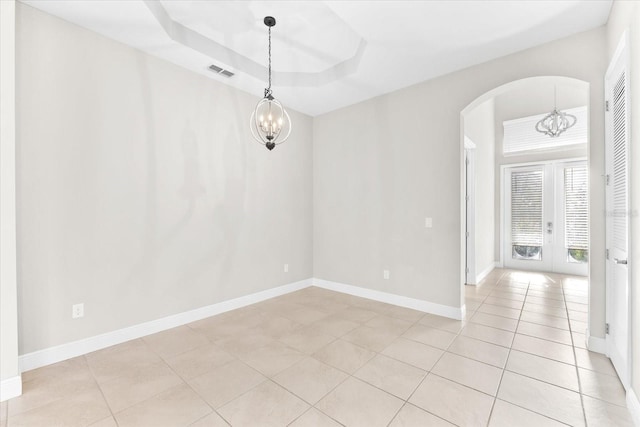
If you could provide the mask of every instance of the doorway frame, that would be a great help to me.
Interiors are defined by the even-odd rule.
[[[590,82],[579,78],[562,75],[547,74],[543,75],[523,77],[494,87],[479,95],[460,110],[459,133],[459,229],[459,281],[458,285],[459,293],[459,300],[462,316],[464,317],[466,310],[464,293],[465,281],[466,255],[465,220],[466,216],[465,195],[464,191],[465,181],[465,155],[464,151],[465,121],[466,115],[484,102],[501,94],[530,82],[562,81],[572,85],[583,87],[589,94],[590,100],[587,106],[587,113],[590,118],[592,110],[599,111],[594,105],[594,96]],[[590,336],[592,306],[589,298],[589,328],[585,331],[589,349],[601,353],[605,354],[605,346],[604,339]],[[590,122],[587,137],[587,163],[591,172],[591,136],[592,126]],[[590,266],[588,277],[590,295],[592,286],[591,275],[592,270]],[[594,254],[592,240],[590,233],[589,238],[589,252]],[[589,215],[590,232],[593,222],[591,217],[592,213],[590,208]],[[496,267],[503,267],[500,263],[496,261]]]
[[[476,232],[475,209],[475,153],[476,145],[469,137],[465,136],[464,146],[465,148],[465,203],[466,219],[465,223],[466,227],[465,238],[466,245],[465,282],[466,285],[476,285],[477,281],[475,249]]]
[[[588,156],[584,157],[573,157],[558,159],[504,164],[500,165],[500,205],[499,209],[500,219],[500,257],[499,264],[504,267],[506,254],[505,255],[506,237],[505,229],[506,223],[506,191],[507,191],[505,183],[506,174],[506,170],[512,168],[542,166],[546,169],[549,165],[553,166],[560,164],[579,162],[584,162],[588,165]],[[557,194],[554,194],[553,199],[556,204]],[[554,182],[554,193],[557,185],[558,183]],[[590,204],[590,190],[588,198]],[[588,273],[585,277],[589,278],[589,269]],[[555,173],[555,166],[554,168],[554,175]],[[563,274],[567,273],[559,273]]]

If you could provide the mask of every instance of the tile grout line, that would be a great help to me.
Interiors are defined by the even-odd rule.
[[[208,406],[210,407],[212,411],[199,419],[192,422],[188,425],[191,425],[215,412],[227,425],[231,425],[207,400],[204,396],[200,395],[196,389],[171,366],[166,359],[147,342],[145,341],[143,336],[142,340],[150,350],[158,356],[166,366],[170,370],[189,388]],[[208,343],[188,350],[183,351],[171,356],[172,357],[179,356],[190,351],[198,349],[208,345],[219,346],[216,342],[208,337],[200,331],[192,328],[189,328],[195,333],[205,338]],[[146,399],[144,401],[151,399],[172,388],[177,386],[173,386]],[[234,359],[242,362],[237,356],[223,349],[228,354],[234,358]],[[232,362],[233,360],[223,363],[220,367]],[[183,326],[190,326],[187,324]],[[213,369],[219,368],[217,367]],[[136,405],[132,405],[131,407]]]
[[[231,426],[231,425],[204,397],[198,393],[188,381],[175,371],[175,369],[157,352],[147,343],[146,344],[150,350],[155,353],[172,372],[188,387],[207,405],[212,409],[212,411],[199,419],[192,422],[188,425],[191,425],[200,420],[214,413],[221,417],[227,424]],[[177,386],[173,386],[168,389],[154,395],[144,400],[146,401],[153,398],[164,392]],[[205,337],[210,344],[217,345],[206,336]],[[236,356],[230,353],[225,350],[226,352],[237,360],[240,360]],[[185,353],[192,350],[188,350],[177,354],[178,355]],[[232,362],[232,360],[221,365],[222,366]],[[193,331],[199,334],[205,336],[197,331]],[[206,346],[204,345],[195,348],[200,348]],[[132,405],[131,407],[136,405]]]
[[[286,425],[290,426],[312,410],[315,410],[319,412],[323,415],[335,422],[341,426],[345,427],[345,425],[336,420],[332,417],[316,408],[315,405],[311,405],[309,408],[300,415]]]
[[[91,375],[100,392],[107,407],[108,408],[112,418],[116,424],[116,426],[119,426],[119,423],[111,407],[108,402],[100,384],[95,376],[95,375],[91,366],[86,356],[86,355],[81,356],[83,357]],[[8,425],[8,417],[7,419],[7,427]]]
[[[455,336],[447,346],[447,348],[445,349],[438,348],[418,341],[410,340],[412,341],[435,348],[442,351],[442,353],[427,372],[426,373],[425,377],[421,380],[405,400],[403,404],[396,413],[391,419],[387,425],[388,427],[398,415],[402,409],[408,404],[412,404],[409,401],[424,382],[432,373],[432,370],[438,363],[447,352],[455,340],[460,334],[463,328],[459,328],[461,329],[455,334]],[[420,407],[420,409],[436,417],[445,421],[453,424],[453,422],[445,419],[425,409]],[[420,320],[426,316],[426,314],[416,321],[414,325],[420,322],[418,321]],[[402,362],[411,366],[415,366],[406,362]],[[460,322],[466,322],[463,318]],[[433,328],[431,329],[442,330],[437,328]],[[400,337],[404,337],[401,334]],[[409,340],[409,338],[404,338]]]
[[[509,348],[505,365],[502,371],[500,379],[498,386],[496,390],[496,395],[493,402],[489,416],[487,424],[489,424],[491,420],[495,406],[496,401],[498,400],[498,396],[499,392],[504,376],[505,371],[507,371],[507,366],[509,362],[510,357],[513,346],[513,340],[515,340],[515,333],[516,335],[520,323],[520,319],[522,316],[522,309],[520,315],[517,322],[516,329],[514,332],[514,336],[510,347]],[[523,302],[523,308],[527,297],[530,285],[530,280],[525,294],[525,298]]]
[[[429,375],[433,374],[435,376],[442,378],[444,378],[430,371],[426,371],[427,374],[423,380],[416,386],[414,390],[409,397],[405,400],[403,404],[391,420],[390,423],[394,420],[402,409],[403,408],[408,404],[410,404],[409,400],[413,395],[415,392],[426,379]],[[435,347],[433,348],[436,348],[443,351],[443,353],[434,364],[433,366],[435,366],[445,354],[446,353],[456,354],[457,353],[450,352],[449,349],[457,337],[462,336],[461,332],[463,328],[460,328],[457,333],[455,333],[456,336],[447,347],[446,349],[443,349]],[[480,390],[477,390],[473,388],[450,379],[446,378],[445,379],[447,380],[460,385],[464,387],[467,387],[471,389],[487,395],[490,396],[490,395]],[[388,394],[397,398],[399,396],[396,396],[374,385],[367,382],[367,381],[363,381],[366,383]],[[481,363],[484,363],[490,366],[494,366],[484,362],[473,359],[465,356],[459,355],[458,356],[471,360]],[[433,329],[449,332],[451,333],[451,331],[450,330],[442,329],[428,325],[423,325],[429,327]],[[556,420],[543,414],[537,413],[539,412],[532,411],[532,412],[537,414],[548,419],[556,421],[558,420]],[[432,412],[427,411],[423,408],[419,408],[424,411],[439,418],[444,420],[445,419],[437,416],[437,415],[430,413]],[[484,295],[483,301],[491,295],[491,293]],[[516,332],[506,330],[504,331],[512,333],[515,337]],[[427,344],[423,343],[419,341],[415,341],[415,342],[432,347],[433,347]],[[412,325],[419,323],[421,319],[414,321]],[[402,363],[408,363],[394,358],[390,356],[387,356],[399,361]],[[495,406],[495,401],[498,400],[497,396],[491,396],[494,397],[494,404]],[[504,375],[504,371],[506,370],[506,365],[502,370],[502,375]],[[525,300],[528,293],[528,285],[527,287],[527,293],[525,293]],[[482,325],[481,325],[489,328],[493,328],[492,326]],[[353,373],[351,376],[359,380]],[[383,354],[380,352],[375,352],[378,354]],[[530,410],[526,408],[522,408],[529,411],[531,411]],[[495,328],[494,329],[502,330],[503,329]],[[495,285],[494,290],[498,287],[496,286]],[[542,338],[534,337],[540,339],[544,340]],[[523,309],[519,311],[522,313]],[[488,343],[491,344],[496,345],[498,344]],[[505,348],[507,347],[500,346],[500,347]],[[415,365],[408,364],[408,365],[413,366]],[[478,339],[478,341],[480,341],[485,342],[483,341]],[[402,338],[402,335],[398,336]],[[467,338],[472,338],[473,340],[473,337],[469,337]],[[493,404],[492,406],[492,412],[493,410]],[[520,407],[522,406],[516,405],[514,405]],[[446,420],[444,421],[451,422],[447,420]],[[523,301],[523,305],[524,307],[524,303]],[[518,319],[519,323],[520,319]],[[547,325],[543,325],[541,326],[545,326]],[[565,345],[567,344],[563,344],[561,345]],[[510,352],[511,348],[509,348]],[[554,359],[550,359],[548,360],[552,360]],[[415,340],[410,340],[413,341]],[[552,342],[554,341],[549,341]],[[543,356],[538,356],[541,357]],[[563,362],[558,362],[561,363]]]
[[[401,406],[388,423],[390,424],[406,404],[407,400],[402,399],[397,396],[370,383],[355,376],[355,372],[356,373],[377,356],[380,355],[388,357],[399,362],[406,363],[391,357],[381,354],[384,350],[395,342],[403,334],[400,334],[389,344],[380,351],[376,351],[371,349],[366,348],[355,343],[345,340],[344,341],[349,343],[360,348],[371,351],[376,354],[366,361],[363,365],[358,368],[352,373],[346,372],[339,368],[326,364],[331,367],[347,374],[347,377],[330,390],[319,399],[312,407],[328,417],[342,425],[344,425],[338,421],[318,408],[315,406],[328,395],[345,382],[349,379],[352,378],[356,380],[361,381],[393,397],[404,401]],[[424,315],[412,323],[408,321],[407,322],[411,323],[410,325],[403,333],[405,332],[418,323],[424,316]],[[316,359],[321,363],[327,364],[320,360]],[[367,322],[360,324],[363,325]],[[386,317],[392,317],[391,315]],[[398,320],[404,320],[403,318]],[[414,365],[406,364],[412,366]]]
[[[309,404],[309,409],[302,414],[295,419],[299,418],[310,409],[313,408],[319,411],[319,412],[342,425],[342,424],[329,415],[319,410],[315,405],[334,390],[346,381],[351,378],[355,378],[357,380],[362,381],[368,384],[367,382],[359,379],[352,374],[341,369],[335,367],[315,358],[313,355],[315,352],[310,354],[302,352],[307,357],[313,358],[315,360],[330,367],[346,374],[345,379],[340,382],[334,387],[325,394],[314,404],[312,404],[303,398],[287,388],[275,381],[272,377],[265,375],[261,372],[257,371],[262,375],[265,376],[266,380],[242,394],[232,399],[232,401],[244,395],[267,381],[269,381],[306,403]],[[368,349],[359,345],[360,344],[350,342],[345,340],[347,342],[353,345],[363,349],[371,351],[377,355],[381,353],[374,350]],[[386,315],[391,318],[401,320],[405,320],[391,315],[378,313],[378,315],[373,318],[383,315]],[[341,337],[337,337],[336,338],[334,334],[334,340],[322,347],[323,348],[341,339]],[[397,398],[398,397],[394,395],[373,385],[370,385],[385,393]],[[411,324],[407,329],[417,323],[423,316],[419,318],[412,322],[406,321]],[[233,355],[235,358],[248,366],[252,369],[256,370],[249,365],[237,356]],[[364,326],[367,322],[357,322],[360,326]],[[276,340],[284,345],[289,345],[278,340]],[[311,322],[305,326],[311,325],[316,322]],[[292,424],[295,420],[291,421]],[[373,357],[370,359],[369,360],[373,359]],[[367,361],[365,364],[369,362]],[[227,420],[223,418],[223,420]]]
[[[586,427],[588,425],[584,403],[584,396],[582,390],[582,383],[579,370],[574,339],[573,335],[573,331],[570,320],[569,323],[569,333],[572,345],[571,345],[575,363],[575,368],[578,384],[578,392],[580,397],[583,419]],[[566,305],[566,299],[565,302],[565,309],[567,313],[567,317],[569,318],[569,311]],[[564,298],[564,279],[562,283],[563,296]]]
[[[443,351],[442,353],[432,366],[427,372],[427,374],[414,389],[411,393],[407,398],[402,406],[396,413],[387,426],[388,427],[393,421],[397,416],[402,408],[407,404],[411,404],[409,401],[424,382],[430,375],[439,376],[437,377],[444,378],[432,373],[432,370],[444,356],[453,343],[457,338],[457,337],[462,336],[461,333],[465,326],[462,326],[455,335],[455,336],[448,345],[446,349],[438,349]],[[437,415],[430,412],[423,408],[419,408],[436,417],[445,421],[453,424],[452,420],[447,420]],[[468,388],[464,384],[460,384],[452,380],[445,378],[445,380],[450,381]],[[489,295],[485,295],[480,304],[481,305],[488,296]],[[464,319],[461,319],[461,322],[469,322]],[[473,314],[477,313],[477,309],[475,309]],[[441,330],[443,329],[433,328],[432,329]],[[475,390],[475,389],[469,387],[470,389]],[[428,345],[428,344],[421,343],[421,344]],[[437,348],[432,346],[429,347]],[[455,353],[450,352],[454,355]],[[480,392],[477,389],[476,391]],[[451,331],[446,331],[449,332]],[[469,359],[472,360],[474,359]]]
[[[189,426],[208,416],[215,412],[224,422],[231,426],[231,423],[225,418],[210,404],[206,398],[202,395],[190,384],[188,380],[184,378],[168,363],[166,359],[155,350],[149,344],[145,342],[151,351],[155,353],[174,374],[202,400],[205,404],[211,408],[212,412],[209,413],[189,424]],[[224,352],[233,357],[233,359],[218,366],[207,372],[217,369],[235,361],[239,361],[262,375],[263,374],[247,364],[234,354],[220,347]],[[207,340],[209,345],[219,346],[216,342],[208,337],[199,330],[192,328],[191,329],[196,333],[202,336]],[[201,345],[201,346],[172,355],[171,357],[174,357],[205,346],[208,344]],[[157,396],[162,393],[161,392],[144,400],[145,401]],[[193,380],[201,375],[199,375],[191,379]],[[265,381],[261,381],[258,385],[262,384]],[[190,326],[188,324],[184,326]],[[172,388],[172,387],[163,392]]]
[[[339,337],[338,337],[315,352],[310,354],[305,355],[340,372],[346,374],[346,377],[318,399],[316,403],[312,404],[285,387],[270,378],[274,383],[283,388],[306,403],[310,404],[310,408],[298,417],[297,416],[296,420],[306,413],[312,408],[333,420],[342,425],[339,421],[317,408],[316,405],[346,381],[352,378],[356,380],[361,381],[393,397],[398,398],[398,397],[376,386],[358,378],[354,374],[378,355],[382,355],[381,351],[376,351],[365,347],[347,340],[342,340],[343,336],[348,334],[348,332]],[[367,360],[361,367],[357,368],[355,372],[351,373],[334,366],[328,364],[321,360],[317,359],[314,355],[318,351],[339,340],[343,341],[362,349],[373,352],[374,356]],[[368,321],[376,317],[385,316],[400,320],[404,320],[396,317],[384,314],[379,314],[364,322],[355,322],[359,323],[358,327],[365,326]],[[410,325],[407,330],[419,322],[424,316],[422,316],[413,322],[407,321]],[[395,342],[400,335],[394,339],[392,343]],[[296,421],[294,419],[290,424]],[[384,347],[389,347],[390,344]],[[397,412],[392,419],[397,415]],[[405,405],[403,404],[400,409]]]
[[[183,381],[185,385],[191,389],[203,402],[211,408],[212,412],[211,412],[196,420],[190,423],[189,426],[194,424],[199,421],[209,416],[214,413],[218,415],[224,422],[231,426],[231,424],[206,400],[204,396],[200,395],[193,387],[188,381],[181,377],[176,373]]]
[[[366,363],[361,367],[356,370],[352,376],[359,380],[364,382],[370,385],[403,401],[402,405],[400,407],[389,421],[387,424],[387,427],[395,420],[398,415],[407,404],[409,404],[409,400],[422,383],[428,376],[430,374],[430,370],[428,371],[403,361],[383,354],[382,352],[385,350],[398,340],[405,333],[414,326],[418,324],[427,314],[424,314],[418,319],[412,323],[410,327],[406,329],[403,333],[396,337],[392,342],[379,352],[376,352],[376,355],[381,355],[405,364],[424,371],[426,374],[424,377],[409,395],[405,400],[388,392],[368,382],[355,377],[355,373],[356,373],[364,366],[369,362]],[[371,360],[377,356],[374,356]],[[425,410],[425,412],[431,413]]]

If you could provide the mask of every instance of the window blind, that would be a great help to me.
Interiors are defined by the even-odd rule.
[[[514,171],[511,175],[511,233],[512,245],[525,246],[542,246],[543,240],[543,170],[531,170],[529,171]]]
[[[536,123],[549,113],[547,113],[503,122],[504,133],[503,146],[503,154],[509,154],[527,151],[571,146],[575,146],[587,143],[587,108],[584,106],[576,108],[563,110],[562,111],[576,116],[577,120],[576,124],[557,137],[552,138],[535,130]]]
[[[579,249],[588,250],[588,176],[586,164],[580,166],[568,167],[564,169],[565,203],[565,244],[567,249]]]

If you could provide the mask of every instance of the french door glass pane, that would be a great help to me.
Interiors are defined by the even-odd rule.
[[[514,171],[511,175],[511,223],[512,255],[513,259],[532,260],[542,260],[543,230],[543,170],[530,170],[528,171]]]
[[[567,167],[564,169],[565,235],[565,247],[567,250],[567,258],[568,262],[573,262],[584,263],[588,262],[588,182],[587,169],[586,165]]]

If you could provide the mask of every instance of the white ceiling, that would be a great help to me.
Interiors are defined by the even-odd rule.
[[[613,0],[393,1],[295,1],[87,0],[21,0],[22,2],[136,48],[257,96],[262,96],[267,77],[267,28],[262,22],[265,15],[273,15],[278,22],[272,31],[273,72],[273,95],[290,108],[314,116],[382,94],[502,56],[597,27],[606,23]],[[213,73],[207,67],[216,64],[237,74],[229,79]]]

